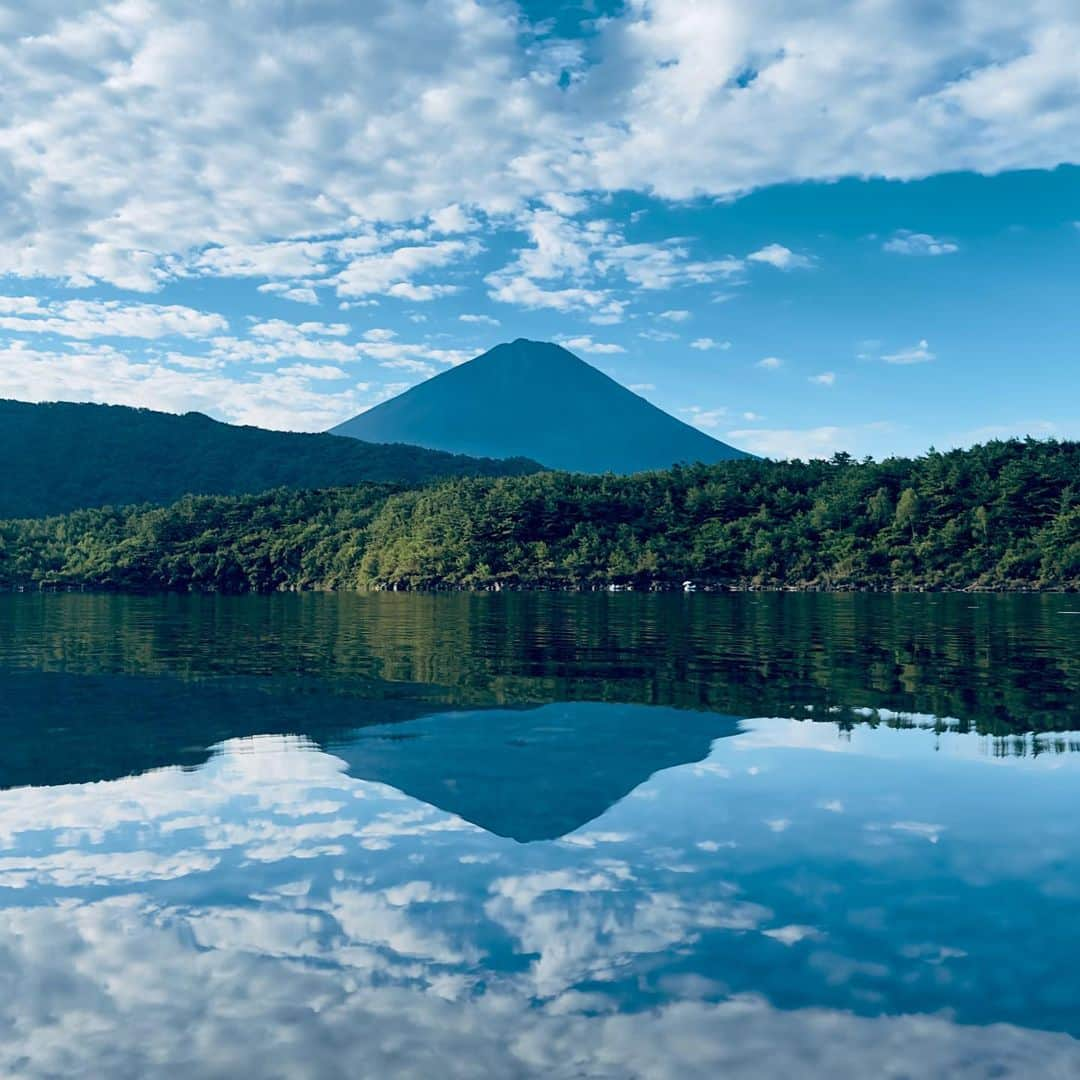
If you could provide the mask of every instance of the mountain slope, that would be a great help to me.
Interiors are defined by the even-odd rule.
[[[748,456],[669,415],[557,345],[520,339],[497,347],[467,363],[443,373],[334,428],[332,433],[383,442],[404,442],[459,453],[502,458],[518,455],[533,458],[552,468],[587,473],[627,473],[668,467],[679,462],[714,463]]]
[[[467,475],[518,475],[537,470],[536,462],[478,460],[411,446],[384,446],[323,434],[301,434],[227,425],[197,413],[177,415],[119,406],[65,403],[32,404],[0,399],[0,518],[44,516],[92,506],[171,502],[186,494],[243,494],[279,487],[331,487],[371,481],[417,484],[439,477]]]

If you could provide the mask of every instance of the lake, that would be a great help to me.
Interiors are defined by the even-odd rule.
[[[40,1078],[644,1077],[1074,1077],[1080,1074],[1080,600],[1071,596],[661,595],[300,595],[234,598],[0,594],[0,1076]]]

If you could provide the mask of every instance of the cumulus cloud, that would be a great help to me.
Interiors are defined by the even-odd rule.
[[[897,254],[912,256],[937,256],[955,253],[960,249],[955,242],[937,238],[929,234],[900,230],[882,245],[885,251]]]
[[[627,302],[617,290],[665,290],[732,277],[740,271],[744,263],[734,257],[696,259],[688,242],[680,237],[646,243],[628,241],[618,223],[603,219],[583,220],[562,215],[549,207],[535,207],[518,217],[516,225],[528,240],[510,263],[486,276],[492,299],[525,307],[587,312],[593,323],[607,324],[621,321]],[[659,317],[677,323],[690,317],[690,312],[673,308]]]
[[[203,338],[228,329],[228,321],[220,314],[201,312],[185,306],[103,301],[74,300],[47,302],[28,296],[2,296],[0,300],[0,329],[19,333],[50,334],[81,340],[106,337],[157,339],[173,335],[192,338]]]
[[[694,340],[690,343],[690,348],[700,351],[723,350],[725,351],[731,349],[731,342],[727,341],[718,341],[710,337],[702,337]]]
[[[774,356],[769,356],[759,360],[755,366],[765,370],[776,370],[782,367],[783,363],[782,359]]]
[[[728,415],[728,410],[724,407],[709,409],[705,409],[699,406],[691,406],[681,411],[689,423],[704,430],[712,430],[718,428]]]
[[[572,351],[578,351],[597,354],[620,354],[626,351],[623,347],[617,344],[597,342],[587,335],[566,338],[557,338],[558,342],[566,348]]]
[[[1080,96],[1074,60],[1080,41],[1080,13],[1073,4],[954,6],[932,16],[901,0],[824,11],[787,0],[771,0],[748,11],[734,0],[692,6],[677,0],[640,0],[595,25],[595,48],[529,30],[513,2],[374,0],[362,7],[158,4],[151,15],[142,4],[31,5],[6,16],[0,59],[5,75],[5,109],[0,124],[0,271],[150,290],[183,273],[271,275],[306,281],[324,268],[324,238],[354,234],[377,222],[422,222],[427,236],[467,236],[481,220],[517,214],[532,200],[567,218],[586,209],[583,193],[634,190],[669,198],[736,195],[769,184],[850,176],[920,177],[945,170],[1043,168],[1080,159]],[[388,268],[362,262],[342,282],[361,296],[386,285]],[[758,260],[791,269],[806,259],[775,243],[755,254]],[[422,300],[446,283],[434,283],[409,297]],[[410,287],[390,275],[401,296]]]
[[[807,268],[813,265],[813,259],[808,256],[796,253],[784,246],[776,243],[772,243],[746,256],[749,262],[763,263],[784,271],[802,268]]]
[[[367,331],[361,340],[350,340],[351,328],[342,323],[305,322],[296,324],[276,319],[252,323],[244,336],[221,334],[203,338],[217,326],[216,317],[195,318],[201,313],[176,314],[150,305],[132,305],[84,316],[80,310],[43,306],[40,321],[54,322],[51,332],[71,339],[46,348],[25,340],[0,341],[0,396],[29,401],[70,400],[143,406],[170,412],[202,411],[228,421],[289,430],[324,430],[407,387],[399,383],[374,385],[369,375],[358,379],[357,366],[371,364],[427,378],[442,366],[458,365],[476,355],[473,349],[444,349],[425,342],[397,341],[394,332],[378,328]],[[153,340],[186,331],[194,337],[173,347],[122,348],[120,344],[86,341],[103,325],[122,325]],[[130,307],[151,309],[132,313]]]
[[[742,448],[762,456],[780,459],[804,459],[827,458],[840,451],[858,455],[875,449],[878,437],[896,432],[896,425],[886,421],[873,421],[865,424],[853,426],[823,425],[811,428],[790,428],[786,429],[746,428],[728,431],[724,437]],[[760,421],[762,417],[748,412],[743,418],[751,422]]]
[[[171,352],[156,357],[136,358],[110,346],[77,346],[65,349],[38,349],[19,342],[0,346],[0,396],[29,401],[69,400],[131,405],[179,413],[198,410],[234,422],[291,430],[324,430],[377,401],[366,385],[338,388],[332,393],[311,385],[309,374],[296,370],[245,372],[234,375],[223,374],[221,356],[187,356]]]

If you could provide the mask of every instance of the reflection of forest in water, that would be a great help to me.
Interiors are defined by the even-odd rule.
[[[927,725],[1001,736],[1080,729],[1080,617],[1063,614],[1076,606],[1068,596],[790,595],[654,596],[344,594],[256,597],[53,595],[0,595],[0,678],[10,681],[16,671],[96,676],[101,693],[135,691],[128,677],[168,676],[184,685],[154,691],[182,701],[208,695],[206,710],[227,714],[255,693],[265,730],[279,730],[275,710],[289,729],[304,732],[343,708],[353,724],[364,722],[356,699],[380,704],[373,721],[392,719],[395,705],[409,715],[443,706],[473,708],[582,700],[661,705],[747,716],[782,715],[852,724]]]

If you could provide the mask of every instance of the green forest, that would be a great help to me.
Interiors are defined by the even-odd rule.
[[[677,588],[688,579],[701,588],[909,589],[1075,589],[1080,587],[1080,443],[1030,440],[993,441],[974,448],[873,462],[839,454],[827,461],[793,462],[750,460],[620,477],[543,472],[525,476],[454,478],[411,489],[381,483],[303,492],[279,489],[252,496],[188,496],[169,506],[83,510],[62,516],[0,523],[0,582],[10,587],[65,585],[124,590],[266,591],[291,589],[440,588]]]

